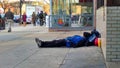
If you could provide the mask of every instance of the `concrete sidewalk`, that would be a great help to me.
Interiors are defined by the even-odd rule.
[[[20,25],[18,24],[20,23],[14,23],[14,25],[12,27],[12,32],[48,32],[48,27],[42,26],[36,25],[38,26],[33,26],[33,24],[27,24],[26,26]],[[8,27],[7,25],[5,30],[0,30],[0,32],[7,32],[8,31]]]
[[[104,59],[101,49],[97,47],[91,46],[93,47],[88,47],[70,48],[62,48],[64,47],[56,48],[38,48],[34,40],[35,37],[39,37],[42,40],[50,40],[64,38],[68,36],[71,36],[76,34],[81,35],[82,35],[83,32],[75,31],[70,31],[68,32],[45,32],[47,33],[40,32],[30,33],[25,35],[21,35],[18,33],[15,32],[11,33],[1,34],[0,33],[1,37],[5,35],[6,37],[13,36],[11,37],[16,37],[15,39],[13,38],[9,41],[6,42],[8,43],[2,42],[1,41],[0,48],[0,68],[106,68],[105,60]],[[14,36],[15,35],[17,36]]]
[[[69,31],[69,32],[51,32],[50,33],[48,32],[48,28],[44,26],[34,26],[32,24],[29,24],[25,27],[24,26],[21,26],[19,24],[15,24],[15,26],[14,27],[12,27],[12,32],[11,33],[13,33],[13,34],[9,34],[7,35],[8,32],[7,32],[7,27],[6,30],[2,30],[2,31],[0,31],[1,32],[1,35],[0,35],[0,40],[2,43],[3,41],[10,41],[10,40],[13,40],[17,38],[19,38],[25,35],[28,35],[26,33],[30,34],[30,33],[34,33],[36,35],[37,38],[39,36],[39,34],[41,35],[40,37],[41,37],[41,39],[43,39],[43,40],[51,40],[51,39],[57,39],[57,38],[60,38],[63,37],[63,38],[67,36],[70,36],[70,35],[75,35],[75,34],[82,34],[82,32],[84,32],[84,31]],[[105,67],[105,64],[107,64],[107,66],[108,68],[119,68],[120,63],[118,62],[116,64],[115,62],[105,62],[104,59],[105,56],[103,57],[103,56],[101,56],[102,57],[96,56],[97,59],[98,57],[102,59],[102,61],[100,60],[102,62],[102,64],[104,64],[103,66]],[[93,57],[91,56],[92,55],[91,53],[93,52],[89,53],[89,48],[86,47],[85,48],[83,47],[83,48],[77,48],[77,49],[75,49],[73,48],[73,49],[71,48],[70,50],[77,50],[81,52],[84,52],[84,51],[88,52],[89,54],[91,54],[91,55],[89,55],[89,57]],[[72,59],[75,59],[76,60],[76,59],[86,59],[86,60],[90,60],[87,57],[84,56],[81,58],[82,53],[80,53],[80,55],[76,55],[79,54],[79,52],[78,53],[77,52],[74,54],[80,58],[76,58],[76,59],[74,58],[75,56],[72,57]],[[103,51],[106,51],[104,50],[103,49],[101,50],[100,48],[97,48],[96,47],[94,48],[94,47],[89,47],[94,50],[93,51],[95,50],[97,50],[96,55],[98,53],[99,55],[102,55]],[[71,65],[68,65],[68,66],[71,66],[72,65],[72,61],[71,60],[69,60],[70,62],[67,61],[68,64],[71,64]],[[66,66],[64,64],[59,64],[63,66]],[[6,33],[3,36],[2,33]],[[19,35],[15,33],[21,33]],[[88,51],[86,51],[86,48],[88,49]],[[86,64],[87,61],[83,63]],[[24,35],[20,35],[24,33]],[[35,38],[35,36],[31,36]],[[93,62],[94,60],[90,62]],[[80,61],[79,63],[81,62],[81,60]],[[44,36],[43,34],[45,34]],[[9,36],[8,38],[7,36]],[[43,36],[42,38],[41,36]],[[60,48],[62,50],[62,48]],[[28,40],[28,39],[25,39]],[[105,43],[102,41],[102,42]],[[36,45],[36,44],[33,44]],[[53,49],[53,48],[50,48]],[[70,58],[67,58],[70,59]],[[75,63],[76,61],[74,62]],[[79,50],[79,49],[81,49]],[[83,57],[85,57],[83,58]],[[58,33],[59,33],[59,34]],[[41,34],[42,34],[42,35]],[[30,41],[29,42],[30,42]],[[32,42],[32,41],[31,41]],[[22,42],[21,43],[22,43]],[[58,48],[57,48],[58,49]],[[46,49],[45,49],[46,50]],[[69,50],[69,49],[68,49]],[[103,50],[103,51],[102,50]],[[87,54],[87,53],[86,53]],[[87,56],[87,55],[86,56]],[[87,59],[86,58],[87,58]],[[78,62],[78,61],[77,61]],[[97,61],[96,61],[97,62]],[[87,64],[88,64],[88,63]],[[76,65],[75,66],[76,66]],[[79,65],[78,66],[79,66]]]

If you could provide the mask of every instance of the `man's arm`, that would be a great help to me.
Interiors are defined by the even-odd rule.
[[[14,13],[12,13],[12,20],[14,17]]]

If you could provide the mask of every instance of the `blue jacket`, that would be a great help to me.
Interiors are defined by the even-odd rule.
[[[85,38],[81,36],[77,35],[73,35],[75,36],[67,37],[66,40],[66,45],[67,47],[71,47],[71,42],[73,45],[77,45],[80,41],[85,40]]]

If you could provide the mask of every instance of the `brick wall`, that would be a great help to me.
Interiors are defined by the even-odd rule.
[[[107,35],[106,40],[107,38],[106,42],[107,40],[106,44],[107,45],[106,49],[107,47],[106,52],[106,60],[111,62],[112,61],[120,61],[120,7],[118,6],[114,7],[107,7],[107,22],[106,20],[107,24]]]

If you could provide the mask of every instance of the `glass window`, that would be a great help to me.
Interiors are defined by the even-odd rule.
[[[120,0],[107,0],[107,6],[120,6]]]
[[[99,8],[103,6],[104,6],[104,0],[97,0],[97,8]]]

